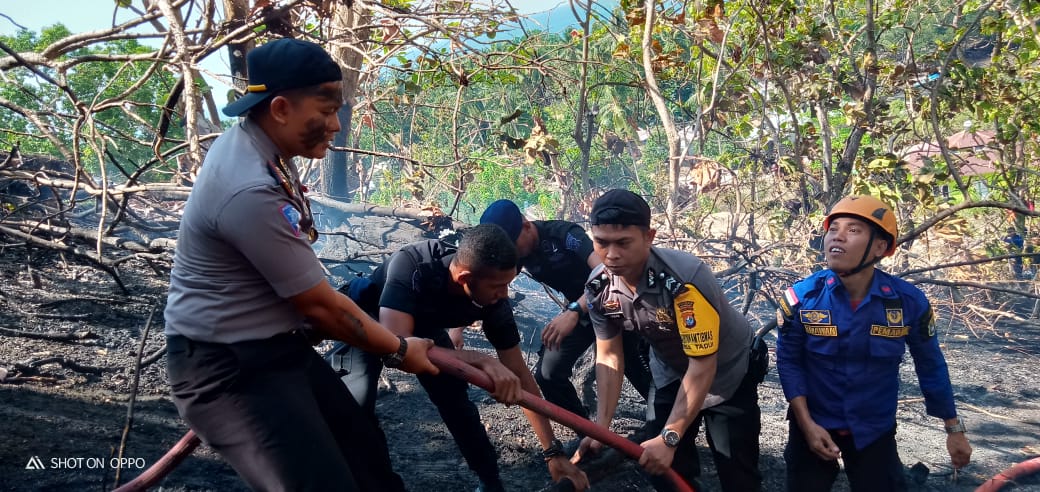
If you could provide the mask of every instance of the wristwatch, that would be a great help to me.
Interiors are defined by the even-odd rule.
[[[958,418],[957,423],[951,426],[945,426],[945,430],[947,434],[960,433],[966,433],[966,427],[962,419]]]
[[[550,447],[542,451],[542,456],[545,461],[548,461],[558,456],[564,456],[564,451],[562,442],[557,439],[553,439],[551,442]]]
[[[678,432],[671,429],[666,428],[662,431],[661,435],[666,446],[673,448],[677,447],[680,441],[681,437]]]
[[[382,362],[384,366],[391,368],[398,368],[403,363],[407,349],[407,342],[404,337],[398,336],[400,343],[398,350],[395,352],[382,356]]]
[[[566,310],[575,312],[579,314],[582,314],[582,310],[581,306],[578,301],[574,301],[570,303],[566,306]]]

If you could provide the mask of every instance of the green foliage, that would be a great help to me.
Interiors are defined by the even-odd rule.
[[[38,116],[66,146],[72,146],[71,133],[74,121],[82,116],[85,109],[121,96],[148,73],[151,62],[88,61],[75,64],[60,73],[45,67],[37,67],[50,77],[65,82],[76,97],[75,102],[56,87],[23,67],[17,67],[4,73],[10,82],[0,86],[0,97]],[[149,145],[154,138],[154,130],[128,117],[126,112],[132,112],[142,120],[153,125],[158,125],[162,104],[176,81],[168,71],[160,69],[151,74],[146,81],[128,95],[122,105],[98,111],[93,114],[94,123],[109,149],[125,167],[129,162],[140,166],[154,157]],[[60,157],[60,152],[25,115],[12,111],[0,111],[0,145],[7,147],[20,142],[22,152],[44,154]],[[54,42],[72,34],[63,24],[55,24],[37,33],[21,29],[15,36],[0,36],[0,40],[19,52],[41,51]],[[97,55],[133,54],[148,53],[154,50],[131,39],[110,41],[75,50],[58,58],[56,62],[71,62],[79,58]],[[97,170],[98,155],[81,141],[82,160],[90,169]],[[184,130],[176,119],[168,137],[183,138]],[[76,108],[77,101],[84,109]]]

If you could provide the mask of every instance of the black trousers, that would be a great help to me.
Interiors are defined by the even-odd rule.
[[[373,418],[365,413],[343,385],[336,374],[299,334],[283,334],[268,339],[227,344],[197,342],[181,336],[167,336],[167,362],[173,400],[181,416],[206,444],[218,452],[253,490],[272,491],[337,491],[405,490],[403,481],[391,468],[385,437]]]
[[[891,431],[862,449],[857,450],[850,434],[843,435],[834,431],[830,432],[831,437],[840,450],[852,492],[879,491],[907,491],[904,468],[898,455],[895,437],[895,427]],[[836,460],[824,460],[811,451],[801,429],[792,417],[789,421],[789,437],[784,456],[787,466],[787,490],[793,492],[821,492],[830,491],[839,471],[839,466]]]
[[[694,487],[700,475],[700,465],[695,441],[700,425],[704,423],[708,443],[711,450],[723,490],[727,492],[755,492],[761,489],[761,475],[758,468],[759,448],[759,438],[761,427],[757,388],[753,375],[747,374],[732,397],[723,403],[701,411],[683,436],[677,448],[672,465],[673,469]],[[678,393],[681,389],[681,379],[662,388],[652,388],[647,408],[647,430],[653,437],[661,432],[670,414]],[[674,490],[673,485],[663,475],[650,477],[654,487],[661,492]]]
[[[469,466],[485,486],[493,489],[501,486],[501,482],[496,451],[489,438],[476,406],[469,398],[467,382],[447,374],[443,373],[435,376],[424,374],[416,377],[432,401],[466,461]],[[340,352],[338,366],[347,373],[342,376],[342,381],[366,411],[374,418],[378,379],[383,368],[380,358],[355,347],[350,347],[344,355],[343,350],[335,349],[330,353]],[[454,346],[446,331],[440,330],[433,339],[437,346],[454,350]]]
[[[595,341],[595,334],[587,314],[583,314],[574,329],[562,342],[559,350],[551,350],[543,346],[539,352],[540,357],[534,369],[534,376],[545,399],[575,414],[587,418],[588,411],[579,399],[575,388],[570,379],[576,362]],[[624,332],[623,337],[625,364],[625,376],[643,398],[647,399],[652,382],[648,365],[648,347],[641,336],[632,332]]]

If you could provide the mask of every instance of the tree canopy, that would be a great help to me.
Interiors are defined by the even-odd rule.
[[[775,297],[775,289],[813,267],[817,254],[810,246],[827,207],[849,193],[868,193],[891,203],[899,213],[902,248],[895,261],[912,281],[945,286],[951,277],[1007,280],[1006,253],[1001,237],[1010,225],[1030,239],[1039,232],[1033,203],[1040,178],[1038,127],[1039,3],[966,0],[819,0],[751,2],[646,0],[570,1],[551,14],[573,19],[565,30],[549,29],[504,0],[265,1],[227,0],[120,0],[111,7],[136,12],[135,20],[89,33],[72,33],[60,25],[0,38],[5,83],[0,89],[0,136],[12,162],[40,153],[71,163],[76,171],[48,183],[59,188],[85,189],[102,208],[92,261],[104,261],[103,239],[121,224],[148,226],[128,205],[186,193],[211,139],[231,121],[218,118],[213,92],[231,92],[245,80],[244,53],[259,43],[285,35],[322,42],[343,66],[345,85],[344,131],[326,162],[303,163],[314,188],[342,200],[438,210],[471,223],[491,200],[511,197],[534,217],[582,220],[592,200],[605,189],[625,186],[650,198],[664,242],[717,260],[717,270],[739,276],[750,297]],[[25,200],[5,196],[5,222],[30,237],[45,233],[35,223],[76,210],[77,194],[30,214]],[[227,73],[205,73],[199,64],[223,49],[232,63]],[[9,165],[0,179],[41,182]],[[1029,289],[1011,286],[1014,295],[1037,296]],[[973,292],[985,292],[987,285],[969,285]]]

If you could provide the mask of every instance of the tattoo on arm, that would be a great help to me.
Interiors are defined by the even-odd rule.
[[[347,312],[343,312],[343,324],[351,330],[358,342],[367,342],[368,340],[367,333],[364,328],[361,320]]]

